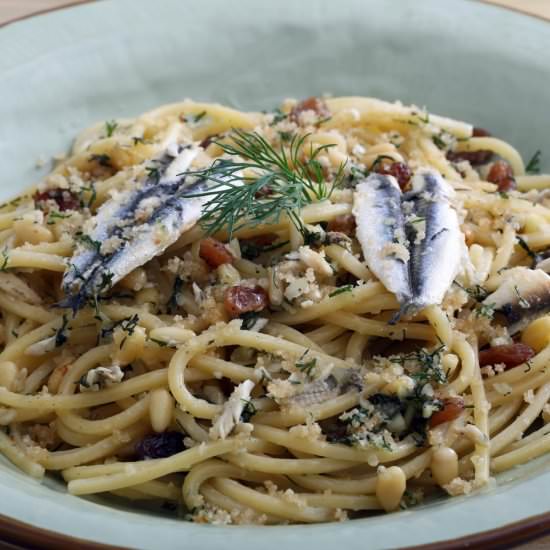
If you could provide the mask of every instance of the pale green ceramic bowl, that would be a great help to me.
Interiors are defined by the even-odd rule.
[[[550,24],[533,18],[466,0],[385,0],[229,1],[225,0],[118,0],[93,3],[25,20],[0,29],[0,201],[17,193],[43,175],[35,167],[37,158],[63,152],[77,131],[96,121],[134,115],[158,105],[187,97],[224,103],[245,109],[270,109],[286,96],[301,97],[329,92],[335,95],[367,95],[425,105],[432,111],[470,121],[512,142],[527,158],[539,148],[547,152],[543,164],[550,169]],[[18,541],[35,535],[45,544],[61,547],[63,543],[14,524],[13,519],[61,534],[112,545],[155,549],[184,548],[188,549],[235,548],[242,550],[312,548],[371,549],[397,547],[452,539],[498,528],[550,511],[550,456],[501,476],[497,487],[467,498],[450,499],[409,511],[339,524],[286,527],[226,527],[202,526],[110,506],[106,499],[82,499],[67,495],[61,484],[51,480],[42,485],[20,473],[4,461],[0,462],[0,495],[1,533]],[[530,529],[531,535],[550,527],[550,514],[490,536],[510,541]]]

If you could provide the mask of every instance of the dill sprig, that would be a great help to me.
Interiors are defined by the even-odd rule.
[[[118,124],[115,120],[105,121],[105,127],[106,137],[112,137],[115,131],[118,126]]]
[[[340,185],[343,175],[343,164],[339,169],[331,186],[326,183],[318,156],[335,144],[328,144],[306,150],[305,141],[308,136],[293,136],[288,146],[277,149],[257,133],[234,129],[229,143],[214,141],[232,159],[218,159],[207,169],[186,173],[212,181],[215,185],[207,191],[190,195],[211,197],[204,207],[201,222],[206,231],[210,234],[226,229],[231,239],[234,232],[246,227],[278,222],[285,213],[300,232],[305,235],[305,227],[300,216],[301,208],[310,203],[329,199],[334,189]],[[310,158],[302,161],[305,152]]]

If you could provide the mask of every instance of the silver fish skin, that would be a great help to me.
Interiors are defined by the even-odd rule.
[[[465,248],[464,236],[461,232],[457,213],[450,201],[453,197],[454,191],[450,184],[445,181],[437,171],[422,168],[415,175],[412,182],[412,190],[403,196],[403,209],[405,213],[405,228],[409,242],[410,256],[409,268],[412,294],[412,299],[403,303],[402,313],[413,313],[427,306],[440,303],[459,271]]]
[[[357,224],[356,236],[361,245],[365,262],[369,268],[389,291],[395,294],[400,303],[408,303],[412,300],[410,275],[408,267],[409,253],[407,247],[404,218],[401,206],[401,191],[397,182],[393,176],[377,174],[371,174],[367,178],[357,185],[354,195],[353,214]]]
[[[198,150],[185,147],[153,182],[148,181],[141,188],[123,193],[107,202],[100,208],[94,221],[94,228],[89,236],[94,240],[101,236],[100,243],[110,238],[120,238],[120,244],[113,251],[102,253],[96,249],[91,257],[89,250],[78,249],[71,263],[77,267],[67,271],[63,284],[68,298],[60,303],[60,307],[72,307],[75,312],[85,305],[91,297],[99,295],[132,271],[163,252],[200,219],[202,207],[209,197],[187,196],[207,191],[208,184],[206,180],[191,181],[178,175],[188,169]],[[85,268],[80,272],[78,265]]]
[[[158,185],[166,182],[170,178],[175,179],[176,173],[187,170],[198,150],[186,146],[179,151],[177,145],[173,147],[169,147],[164,156],[152,163],[158,176],[151,174],[138,186],[119,193],[116,197],[104,203],[98,210],[96,214],[84,227],[84,233],[88,238],[87,242],[79,244],[71,260],[70,268],[64,273],[62,285],[66,293],[70,293],[74,286],[80,286],[83,280],[87,279],[104,259],[95,246],[91,248],[90,243],[97,243],[98,246],[109,238],[113,236],[121,220],[131,219],[142,202],[156,193],[158,189]]]
[[[290,406],[298,406],[302,408],[322,403],[339,395],[353,391],[359,391],[363,388],[363,383],[357,369],[353,368],[345,369],[334,369],[329,375],[324,378],[313,381],[304,385],[301,392],[284,400],[285,405]]]
[[[504,316],[510,334],[514,335],[525,327],[532,321],[550,312],[550,276],[541,269],[533,269],[520,266],[503,271],[501,283],[498,288],[484,299],[483,304],[493,308]]]

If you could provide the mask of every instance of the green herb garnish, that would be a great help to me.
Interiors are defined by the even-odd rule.
[[[330,299],[331,298],[337,296],[343,293],[350,292],[353,290],[353,285],[349,284],[338,288],[336,289],[328,295]]]
[[[99,254],[101,249],[101,242],[93,239],[88,235],[82,234],[78,234],[80,235],[76,235],[77,239],[84,244],[90,248],[94,250]]]
[[[155,183],[159,183],[161,176],[160,170],[156,167],[151,167],[147,166],[149,167],[144,167],[148,174],[148,177],[155,180]]]
[[[7,251],[7,247],[2,250],[2,263],[0,267],[0,272],[4,272],[8,270],[9,256]]]
[[[55,220],[60,219],[66,219],[72,216],[70,215],[72,214],[63,214],[59,212],[54,211],[50,211],[48,215],[47,225],[53,225],[56,223]]]
[[[334,146],[330,143],[308,151],[310,160],[302,161],[307,135],[302,137],[294,136],[290,142],[288,152],[282,147],[277,150],[261,136],[255,132],[250,133],[234,129],[231,143],[214,142],[227,154],[248,160],[217,159],[208,169],[186,172],[216,183],[209,191],[187,195],[191,197],[211,197],[204,207],[201,222],[207,233],[211,234],[226,229],[230,239],[234,232],[240,229],[266,223],[277,223],[285,213],[301,233],[305,234],[305,228],[299,213],[305,205],[330,198],[333,190],[341,184],[343,164],[340,168],[331,187],[325,183],[321,165],[317,159],[320,153]],[[242,171],[252,171],[258,175],[244,175]]]
[[[114,120],[110,120],[112,121],[106,121],[105,124],[106,137],[112,137],[113,134],[118,126],[118,123]]]
[[[190,122],[194,124],[196,124],[206,116],[207,112],[208,111],[203,111],[195,115],[184,116],[183,118],[184,122],[188,123]]]
[[[526,173],[533,174],[539,174],[540,172],[540,163],[541,151],[537,150],[527,164],[525,169]]]
[[[455,280],[453,283],[467,293],[470,297],[479,302],[483,301],[489,294],[489,292],[485,288],[478,284],[468,288],[463,286]]]
[[[313,378],[313,374],[315,369],[317,365],[317,361],[315,357],[309,361],[306,362],[302,361],[296,363],[295,366],[302,372],[310,379]]]
[[[240,420],[243,422],[249,422],[252,417],[256,414],[257,410],[255,406],[251,400],[240,398],[244,405],[241,414]]]
[[[431,137],[433,142],[438,148],[438,149],[443,150],[447,147],[447,143],[439,136],[441,135],[435,135]]]
[[[475,310],[475,315],[478,317],[485,317],[491,320],[494,316],[495,310],[496,305],[493,303],[489,304],[479,304],[479,305]]]
[[[429,382],[434,382],[442,384],[447,382],[447,377],[440,365],[442,353],[446,346],[442,345],[430,352],[423,348],[417,351],[408,354],[397,356],[391,356],[390,359],[393,362],[403,364],[410,361],[418,363],[419,369],[410,376],[421,386]]]
[[[273,111],[273,119],[269,125],[269,126],[273,126],[284,120],[288,118],[289,114],[285,113],[284,113],[278,108]]]
[[[518,298],[519,306],[525,309],[529,308],[531,304],[522,296],[521,295],[517,286],[516,284],[514,288],[516,294]]]

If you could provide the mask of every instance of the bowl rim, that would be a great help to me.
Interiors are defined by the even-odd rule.
[[[523,544],[550,535],[550,511],[496,528],[475,533],[454,539],[448,539],[426,544],[403,547],[403,550],[457,550],[465,548],[483,548],[488,550],[504,547],[512,547],[518,544]],[[40,527],[0,514],[0,544],[5,543],[12,545],[16,550],[20,548],[39,549],[71,549],[77,547],[83,550],[130,550],[126,547],[106,544],[65,534]],[[53,12],[77,8],[82,5],[99,2],[103,0],[81,0],[42,9],[10,19],[0,24],[0,29],[12,24]],[[521,10],[520,7],[497,4],[489,0],[474,0],[492,7],[497,10],[505,10],[514,12],[518,15],[531,17],[550,24],[550,18]]]
[[[496,549],[504,546],[509,547],[528,542],[550,534],[550,512],[548,512],[497,528],[468,535],[455,539],[449,539],[426,544],[406,547],[402,550],[457,550],[465,548],[473,548]],[[100,543],[41,528],[0,514],[0,541],[23,548],[60,549],[77,547],[82,550],[128,550],[124,547]],[[212,526],[204,526],[205,529]]]

